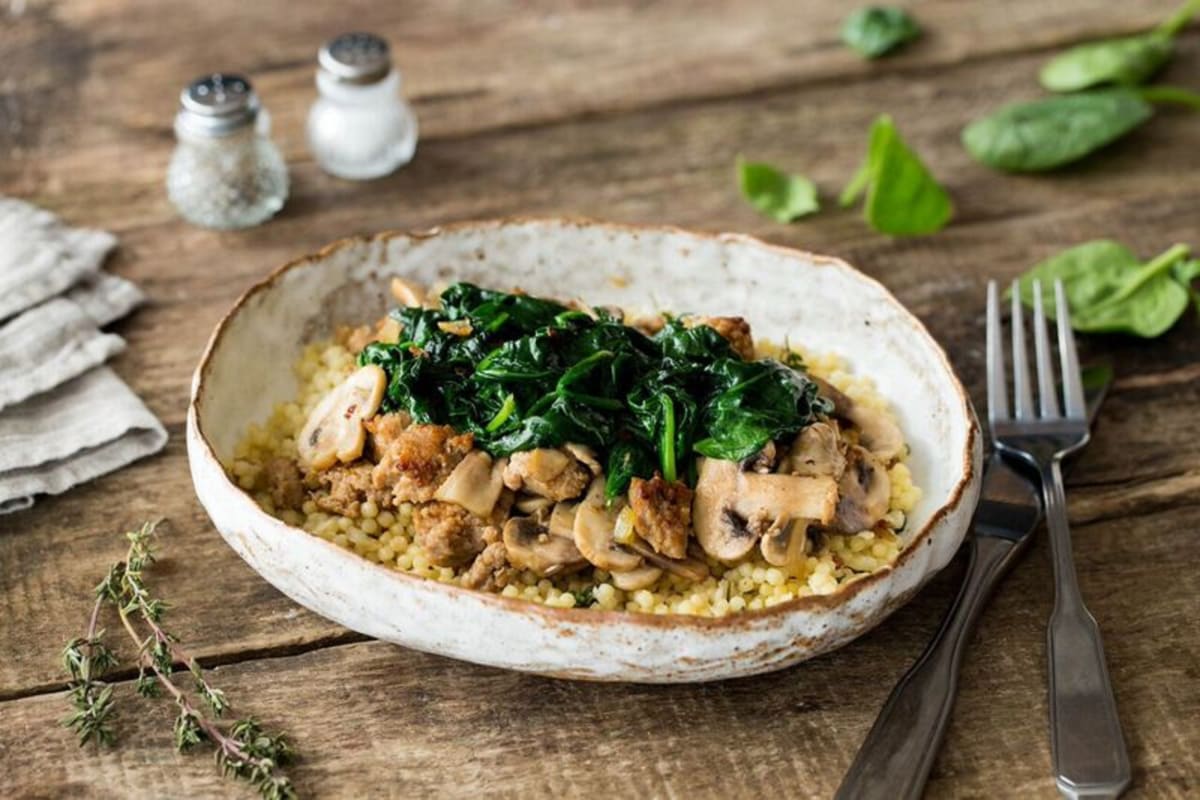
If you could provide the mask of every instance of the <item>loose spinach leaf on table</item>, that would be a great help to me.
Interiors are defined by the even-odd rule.
[[[1073,92],[1106,84],[1133,86],[1143,83],[1159,71],[1171,57],[1174,46],[1174,37],[1200,9],[1200,0],[1189,0],[1169,19],[1157,28],[1146,33],[1089,42],[1073,47],[1052,59],[1040,71],[1039,77],[1043,87],[1056,92]]]
[[[903,9],[895,7],[867,7],[855,11],[844,22],[841,34],[844,43],[868,59],[878,58],[919,37],[922,31],[914,18]]]
[[[1174,277],[1187,290],[1199,315],[1200,313],[1200,259],[1192,259],[1187,261],[1182,261],[1175,264],[1172,271]]]
[[[852,205],[865,189],[867,193],[863,215],[871,227],[882,233],[898,236],[930,234],[946,226],[953,214],[953,205],[949,196],[916,155],[905,145],[889,115],[880,115],[872,125],[867,156],[857,172],[840,196],[839,201],[844,208]]]
[[[1155,338],[1170,329],[1187,308],[1188,291],[1173,271],[1189,253],[1187,245],[1176,245],[1144,265],[1128,248],[1109,240],[1097,240],[1070,248],[1038,264],[1019,278],[1018,287],[1022,301],[1029,306],[1033,305],[1034,282],[1039,280],[1046,312],[1054,318],[1054,280],[1062,280],[1073,327],[1076,331],[1094,333],[1125,333],[1146,338]]]
[[[1114,88],[1052,97],[1004,107],[989,116],[971,123],[963,130],[962,141],[969,153],[983,164],[1005,171],[1026,172],[1049,170],[1079,160],[1126,134],[1150,118],[1153,108],[1134,89]]]
[[[786,174],[765,163],[745,161],[739,157],[737,164],[740,188],[744,197],[763,214],[781,223],[787,223],[818,211],[820,207],[816,185],[804,176]]]
[[[449,424],[473,434],[478,445],[495,456],[571,442],[593,446],[607,462],[606,493],[611,498],[624,493],[633,477],[649,478],[657,471],[668,479],[690,477],[694,453],[735,460],[754,455],[770,441],[791,435],[831,408],[804,373],[774,360],[743,361],[713,328],[672,318],[652,337],[626,324],[606,310],[573,308],[532,296],[489,291],[461,282],[443,291],[440,309],[403,308],[391,313],[401,326],[400,343],[371,343],[360,353],[359,364],[378,364],[389,377],[382,410],[407,412],[419,423]]]

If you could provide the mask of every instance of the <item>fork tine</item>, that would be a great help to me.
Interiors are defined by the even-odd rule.
[[[993,280],[987,283],[987,312],[986,323],[987,357],[988,415],[989,422],[1007,419],[1009,415],[1008,409],[1007,384],[998,289],[997,283]]]
[[[1055,280],[1055,293],[1058,342],[1060,355],[1064,393],[1064,403],[1067,417],[1073,419],[1086,419],[1087,414],[1082,384],[1082,378],[1073,334],[1071,328],[1070,314],[1062,280]]]
[[[1047,419],[1060,418],[1060,413],[1056,385],[1044,308],[1042,290],[1040,281],[1035,280],[1033,284],[1034,302],[1034,331],[1036,364],[1041,417]]]
[[[1014,281],[1011,288],[1012,304],[1012,350],[1014,382],[1014,411],[1017,419],[1026,420],[1035,418],[1027,360],[1022,308],[1018,283]]]

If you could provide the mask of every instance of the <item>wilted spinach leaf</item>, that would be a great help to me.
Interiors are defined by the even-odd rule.
[[[843,42],[863,56],[869,59],[877,58],[920,36],[920,27],[909,13],[899,7],[867,7],[855,11],[845,20],[841,33]]]
[[[787,223],[816,212],[820,207],[816,185],[810,180],[802,176],[786,174],[765,163],[745,161],[739,157],[737,164],[740,188],[743,195],[755,208],[765,215],[781,223]]]
[[[1153,109],[1135,90],[1115,88],[1046,98],[1041,100],[1006,106],[989,116],[971,123],[963,130],[962,141],[969,153],[981,163],[1004,171],[1027,172],[1053,169],[1082,158],[1126,134],[1150,118]]]
[[[867,197],[864,207],[864,217],[874,230],[894,236],[921,235],[936,232],[946,225],[953,215],[953,205],[949,196],[928,171],[922,162],[904,143],[889,116],[883,114],[872,124],[868,153],[861,167],[841,195],[840,202],[844,207],[853,204],[865,188]]]
[[[1157,337],[1171,328],[1187,308],[1188,292],[1176,271],[1190,252],[1186,245],[1176,245],[1144,265],[1124,246],[1108,240],[1098,240],[1073,247],[1042,262],[1020,277],[1018,287],[1023,303],[1033,306],[1033,282],[1039,279],[1043,297],[1043,305],[1049,317],[1054,317],[1053,281],[1062,280],[1071,314],[1072,327],[1080,332],[1099,333],[1125,333],[1146,338]]]
[[[728,341],[710,327],[671,319],[652,337],[626,325],[603,309],[572,309],[544,299],[487,290],[461,282],[444,290],[441,310],[402,308],[391,314],[402,325],[401,343],[368,345],[358,357],[361,364],[378,364],[389,377],[382,407],[385,412],[405,411],[420,423],[448,424],[474,434],[477,445],[495,456],[568,443],[591,445],[607,459],[606,492],[610,498],[625,492],[632,477],[650,478],[656,470],[670,480],[690,475],[694,453],[739,460],[759,451],[770,441],[792,434],[831,409],[805,374],[774,360],[744,361],[734,353]]]
[[[1189,0],[1169,19],[1156,29],[1145,33],[1084,43],[1071,48],[1049,61],[1040,72],[1040,81],[1045,88],[1058,92],[1072,92],[1107,84],[1134,86],[1144,83],[1162,68],[1172,55],[1175,36],[1200,9],[1200,0]]]

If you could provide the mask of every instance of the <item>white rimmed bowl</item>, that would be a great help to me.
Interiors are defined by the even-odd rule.
[[[472,662],[562,677],[613,681],[680,682],[714,680],[775,670],[839,647],[878,624],[951,559],[964,535],[979,492],[981,449],[978,421],[944,354],[922,325],[879,284],[839,260],[769,245],[748,237],[560,219],[522,219],[452,225],[418,234],[393,232],[341,241],[280,268],[245,294],[216,328],[194,376],[187,432],[189,461],[198,497],[226,541],[262,576],[297,602],[345,626],[379,639]],[[394,274],[428,285],[459,280],[561,298],[581,297],[591,304],[745,316],[758,337],[842,354],[856,374],[871,376],[895,410],[912,450],[909,466],[924,498],[909,516],[904,549],[894,565],[825,595],[801,598],[764,610],[711,619],[575,609],[557,609],[422,579],[381,566],[265,514],[221,468],[249,424],[265,420],[274,404],[296,396],[292,366],[306,341],[328,336],[336,324],[374,320],[387,308],[386,285]]]

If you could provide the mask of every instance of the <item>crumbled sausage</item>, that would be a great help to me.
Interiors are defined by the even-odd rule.
[[[509,565],[506,549],[503,541],[489,542],[474,560],[462,579],[462,584],[468,588],[490,591],[501,589],[509,583],[516,574],[516,570]]]
[[[442,566],[461,566],[483,551],[488,539],[499,540],[499,530],[461,507],[452,503],[432,502],[415,507],[413,514],[413,524],[417,541],[426,552],[433,563]]]
[[[394,503],[430,501],[441,484],[473,446],[473,435],[469,433],[458,434],[449,426],[420,424],[401,427],[394,420],[385,422],[378,418],[369,422],[368,429],[372,435],[373,447],[378,463],[373,467],[372,482],[375,489],[390,489]]]
[[[390,491],[374,487],[372,479],[372,464],[361,461],[347,465],[336,465],[324,471],[310,474],[308,479],[310,487],[316,489],[311,496],[318,507],[330,513],[356,518],[361,515],[361,504],[372,500],[380,509],[393,507]]]
[[[633,478],[628,493],[630,505],[635,515],[634,526],[636,533],[644,539],[658,552],[671,558],[685,558],[688,534],[691,521],[692,490],[680,481],[667,481],[656,474],[651,480]]]
[[[265,465],[264,473],[268,491],[277,509],[299,509],[303,503],[305,498],[303,475],[294,460],[280,457],[272,460]]]
[[[743,317],[706,317],[701,319],[700,323],[711,327],[729,342],[733,350],[744,360],[752,360],[754,356],[754,344],[749,323]]]
[[[539,448],[533,450],[515,453],[510,458],[503,477],[506,486],[514,490],[520,490],[556,501],[570,500],[579,497],[593,480],[592,472],[586,464],[564,450],[547,448]]]

